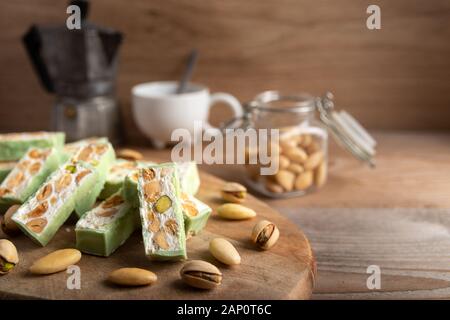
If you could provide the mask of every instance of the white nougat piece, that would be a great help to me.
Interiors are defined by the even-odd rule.
[[[141,219],[142,231],[146,255],[151,259],[160,260],[178,260],[186,258],[186,243],[183,216],[180,200],[180,192],[177,166],[173,163],[152,166],[139,170],[138,181],[139,210]]]

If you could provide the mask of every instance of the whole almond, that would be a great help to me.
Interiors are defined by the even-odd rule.
[[[306,170],[313,170],[323,161],[324,155],[322,151],[316,151],[310,155],[303,165]]]
[[[154,284],[157,280],[157,275],[151,271],[139,268],[120,268],[110,273],[108,277],[108,281],[118,285],[125,286],[142,286]]]
[[[316,168],[314,176],[314,181],[316,186],[319,187],[323,186],[325,184],[327,177],[327,165],[325,161],[321,161],[323,162]]]
[[[55,273],[66,270],[70,266],[75,264],[79,262],[81,258],[81,251],[74,249],[60,249],[62,250],[57,250],[39,259],[33,263],[29,270],[31,273],[36,274],[42,275]]]
[[[280,170],[275,176],[275,178],[276,182],[284,188],[284,190],[288,191],[292,191],[294,186],[295,176],[295,174],[287,170]]]
[[[278,241],[279,235],[279,230],[275,224],[271,222],[266,220],[262,220],[255,225],[252,231],[251,240],[261,248],[265,250],[269,249]]]
[[[287,149],[292,148],[297,146],[297,141],[295,139],[287,138],[284,138],[280,139],[279,143],[282,149]]]
[[[303,163],[307,160],[308,156],[306,152],[300,147],[290,147],[292,148],[283,149],[283,154],[290,160],[301,164]]]
[[[223,263],[227,265],[235,265],[240,264],[241,258],[238,252],[234,246],[230,242],[225,239],[221,238],[216,238],[211,240],[209,246],[209,250],[212,255],[218,260]]]
[[[300,174],[304,172],[305,171],[302,165],[295,163],[291,163],[287,168],[287,170],[292,172],[296,174]]]
[[[273,193],[283,193],[284,191],[283,187],[282,187],[276,183],[273,182],[269,180],[266,180],[265,185],[266,189]]]
[[[239,204],[229,203],[227,203],[222,205],[217,208],[218,215],[223,218],[231,220],[240,220],[252,218],[256,216],[256,212],[254,210]]]
[[[143,158],[143,157],[142,153],[132,149],[123,148],[116,151],[116,154],[117,158],[125,159],[128,160],[133,161],[142,160]]]
[[[20,231],[19,227],[17,225],[12,219],[13,214],[20,208],[20,205],[14,205],[10,207],[9,207],[5,214],[4,214],[3,218],[1,222],[1,227],[4,233],[10,236],[18,235],[16,234],[20,233]]]
[[[305,133],[302,137],[302,140],[300,144],[303,148],[307,148],[312,142],[313,140],[311,136],[312,135],[306,134]]]
[[[210,263],[204,261],[198,260],[194,260],[186,263],[180,271],[180,275],[182,280],[187,284],[193,287],[203,289],[213,289],[220,285],[222,281],[222,274],[219,269]]]
[[[290,165],[290,161],[286,156],[280,155],[279,158],[279,168],[281,169],[285,169]]]
[[[311,171],[305,171],[305,172],[299,175],[295,180],[295,189],[298,190],[305,190],[309,188],[312,185],[313,181],[313,172]]]
[[[308,154],[310,155],[315,152],[320,150],[321,149],[319,143],[315,141],[312,141],[309,146],[305,149]]]

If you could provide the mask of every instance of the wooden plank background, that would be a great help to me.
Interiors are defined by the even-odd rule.
[[[450,126],[450,2],[446,0],[422,1],[418,0],[372,1],[342,0],[338,1],[286,0],[207,0],[161,0],[147,1],[95,0],[90,15],[93,21],[122,30],[125,34],[118,81],[118,94],[123,112],[128,142],[141,143],[145,141],[134,124],[131,116],[130,89],[134,84],[145,81],[175,79],[179,76],[186,56],[192,47],[198,47],[201,56],[194,80],[208,85],[212,90],[230,92],[245,101],[264,89],[281,89],[287,91],[306,91],[319,95],[328,89],[335,93],[338,105],[349,110],[370,128],[387,129],[448,130]],[[43,91],[26,57],[20,38],[32,23],[65,22],[66,0],[16,0],[0,2],[0,131],[35,130],[48,128],[52,97]],[[366,28],[366,9],[369,4],[379,4],[382,11],[382,30],[372,32]],[[218,123],[230,114],[220,107],[215,107],[212,114],[213,122]]]

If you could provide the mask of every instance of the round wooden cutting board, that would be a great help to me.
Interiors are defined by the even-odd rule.
[[[250,195],[245,205],[254,209],[259,216],[251,220],[241,221],[227,221],[218,217],[215,208],[222,203],[219,191],[223,181],[209,174],[201,173],[202,185],[197,197],[211,206],[214,210],[205,230],[199,235],[188,240],[187,245],[189,259],[201,259],[214,263],[223,273],[223,283],[217,289],[209,291],[198,290],[188,287],[179,280],[179,272],[184,262],[152,262],[145,258],[140,231],[135,232],[127,242],[108,258],[97,257],[84,254],[78,265],[80,269],[81,289],[68,289],[67,284],[72,274],[64,272],[46,276],[36,276],[29,274],[27,270],[35,260],[57,249],[74,247],[75,241],[74,225],[69,223],[63,226],[49,244],[45,247],[39,247],[23,234],[9,239],[14,242],[19,252],[20,262],[10,274],[0,277],[0,298],[80,299],[308,299],[312,291],[316,270],[315,262],[311,248],[307,238],[294,224],[262,202]],[[153,286],[134,288],[115,287],[104,280],[110,272],[121,267],[137,267],[149,269],[157,274],[159,280]],[[280,230],[280,239],[270,251],[260,251],[249,240],[252,228],[257,221],[264,218],[276,223]],[[241,254],[242,263],[234,267],[228,267],[215,260],[208,251],[209,240],[215,237],[223,237],[231,241]],[[0,230],[0,238],[7,238]]]

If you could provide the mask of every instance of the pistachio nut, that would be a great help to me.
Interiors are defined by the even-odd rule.
[[[13,243],[10,241],[6,239],[0,239],[0,275],[3,275],[8,273],[18,264],[19,260],[17,250]]]
[[[281,169],[285,169],[290,165],[290,161],[286,156],[280,155],[278,159],[279,163],[279,168]]]
[[[290,147],[292,148],[283,149],[283,154],[290,160],[294,162],[302,164],[307,160],[308,156],[306,152],[300,147]]]
[[[168,209],[172,207],[172,201],[170,197],[166,195],[163,195],[157,200],[154,206],[155,211],[159,213],[163,213],[167,211]]]
[[[299,164],[295,163],[292,163],[286,168],[287,170],[292,172],[296,174],[300,174],[304,172],[305,170],[303,166]]]
[[[324,155],[322,151],[317,151],[313,153],[312,153],[305,162],[304,165],[305,170],[313,170],[318,166],[319,166],[322,161],[324,157]]]
[[[238,183],[232,182],[227,182],[222,188],[221,192],[222,198],[226,201],[236,203],[241,203],[245,200],[247,193],[247,189],[242,185]]]
[[[39,274],[41,275],[50,274],[66,270],[68,266],[78,263],[81,258],[81,251],[74,249],[60,249],[62,250],[57,250],[41,258],[34,262],[29,271],[34,274]]]
[[[222,205],[217,208],[218,215],[223,218],[231,220],[240,220],[252,218],[256,216],[256,212],[254,210],[239,204],[229,203],[227,203]]]
[[[275,176],[275,178],[276,182],[284,188],[284,190],[288,191],[292,191],[293,187],[294,189],[295,174],[289,171],[285,170],[280,170]]]
[[[283,187],[269,180],[266,180],[265,185],[266,189],[271,192],[274,193],[283,193],[284,191]]]
[[[309,155],[313,154],[315,152],[319,151],[321,148],[320,144],[318,142],[314,141],[307,147],[306,146],[306,150]]]
[[[314,176],[312,171],[306,171],[301,174],[297,176],[294,183],[295,189],[299,190],[303,190],[302,191],[307,189],[312,185]]]
[[[284,149],[287,149],[292,148],[297,146],[297,141],[293,139],[289,138],[281,138],[279,142],[281,147]]]
[[[216,238],[211,240],[209,246],[209,250],[212,255],[218,260],[223,263],[227,265],[235,265],[240,264],[241,258],[238,252],[234,246],[230,242],[225,239],[221,238]]]
[[[316,168],[314,176],[314,181],[316,186],[319,187],[323,186],[325,184],[327,177],[327,165],[325,161],[321,161],[323,162]]]
[[[266,220],[262,220],[255,225],[252,231],[252,236],[251,234],[252,241],[256,244],[261,248],[265,250],[270,249],[277,241],[279,237],[279,230],[275,224],[271,222]]]
[[[117,158],[120,158],[132,161],[142,160],[143,158],[143,157],[142,153],[132,149],[123,148],[116,151]]]
[[[125,286],[142,286],[154,284],[157,280],[157,275],[151,271],[139,268],[120,268],[110,273],[108,277],[108,281],[118,285]]]
[[[302,147],[306,148],[311,144],[313,140],[311,135],[309,134],[305,134],[304,136],[303,134],[302,140],[300,144]]]
[[[5,214],[4,214],[3,218],[1,222],[1,227],[4,233],[10,236],[12,236],[17,235],[20,231],[20,230],[16,223],[12,220],[12,217],[16,211],[20,208],[20,205],[12,205],[14,206],[9,207]]]
[[[220,285],[222,281],[222,274],[219,269],[210,263],[204,261],[198,260],[194,260],[186,263],[180,271],[180,275],[182,280],[187,284],[193,287],[203,289],[212,289]]]

